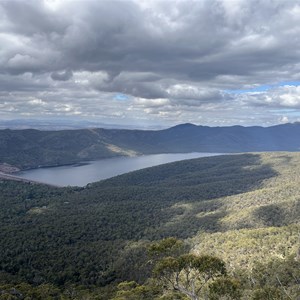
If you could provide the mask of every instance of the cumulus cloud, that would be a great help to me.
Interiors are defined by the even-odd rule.
[[[266,91],[260,92],[247,92],[243,94],[238,96],[244,103],[250,103],[255,106],[267,107],[276,108],[300,108],[300,86],[283,85],[279,87],[274,87]]]
[[[10,118],[29,113],[29,105],[33,116],[71,114],[84,117],[106,118],[111,121],[126,120],[134,123],[137,118],[167,124],[182,122],[214,124],[266,124],[278,122],[280,116],[272,112],[273,108],[280,109],[289,108],[300,109],[298,86],[275,86],[285,81],[300,81],[300,25],[300,6],[297,1],[267,0],[248,1],[244,0],[168,1],[164,0],[150,1],[84,1],[31,0],[27,1],[0,1],[0,82],[2,89],[0,93],[1,116]],[[265,84],[274,85],[272,89],[259,93],[228,93],[227,90],[246,90]],[[127,95],[121,103],[115,99],[117,94]],[[290,121],[296,120],[296,112],[286,116]],[[32,108],[34,102],[37,109]]]

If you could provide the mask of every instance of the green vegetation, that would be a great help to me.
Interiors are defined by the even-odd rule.
[[[200,297],[207,298],[207,292],[206,290],[210,284],[215,283],[215,279],[221,276],[226,276],[226,269],[224,263],[218,258],[210,256],[203,256],[199,257],[192,254],[186,254],[178,257],[167,257],[159,261],[154,268],[154,274],[159,280],[159,281],[163,286],[175,291],[178,291],[191,299],[197,300]]]
[[[22,169],[31,168],[36,168],[42,166],[55,166],[59,165],[70,164],[87,160],[98,159],[120,155],[130,155],[132,152],[112,146],[110,142],[105,136],[100,134],[97,130],[75,130],[53,131],[40,131],[31,129],[25,130],[6,130],[0,130],[0,163],[7,163],[18,167]]]
[[[224,127],[216,127],[198,126],[191,124],[182,124],[165,130],[149,131],[144,130],[90,129],[54,131],[22,130],[0,130],[0,164],[6,163],[23,169],[44,166],[54,166],[117,156],[163,153],[186,152],[203,152],[228,153],[262,151],[298,151],[300,147],[299,137],[300,131],[300,123],[286,124],[266,128],[260,127],[244,127],[240,126]]]
[[[4,180],[0,182],[0,299],[192,299],[295,299],[299,298],[300,267],[299,263],[300,153],[273,153],[255,154],[230,155],[190,160],[145,169],[89,185],[84,188],[59,188]],[[191,291],[188,287],[192,282],[199,292],[191,298]]]

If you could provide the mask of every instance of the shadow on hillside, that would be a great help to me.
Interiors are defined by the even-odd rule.
[[[182,161],[149,168],[120,176],[94,184],[83,191],[77,200],[73,195],[74,207],[82,210],[80,217],[75,213],[76,223],[80,220],[85,223],[84,229],[86,236],[93,236],[96,231],[98,240],[111,240],[122,239],[126,240],[153,239],[159,239],[170,236],[181,238],[193,237],[199,230],[211,232],[224,231],[220,221],[227,213],[220,198],[240,194],[258,189],[263,186],[264,180],[277,176],[271,165],[265,163],[259,154],[238,154],[236,155],[226,155]],[[68,222],[70,222],[70,211],[68,211]],[[64,217],[65,212],[61,210],[59,211]]]
[[[279,205],[273,204],[269,204],[271,205],[266,205],[259,207],[254,211],[253,216],[255,218],[265,226],[280,226],[284,225],[285,218],[285,214],[283,208],[282,209]]]
[[[168,236],[175,236],[181,238],[186,238],[194,236],[198,231],[214,232],[226,230],[222,226],[220,220],[227,215],[220,198],[240,194],[259,189],[263,186],[263,181],[278,175],[269,164],[264,164],[259,154],[243,154],[241,155],[231,155],[212,158],[203,161],[199,160],[191,161],[187,163],[196,165],[191,167],[189,172],[184,172],[179,176],[167,178],[158,186],[161,201],[167,201],[164,209],[160,214],[160,226],[156,230],[157,234],[155,234],[150,238],[160,238]],[[266,214],[266,210],[261,210],[257,216]],[[268,216],[266,216],[266,222],[268,223]],[[276,212],[280,213],[277,208]]]
[[[275,226],[273,227],[281,226],[285,226],[289,224],[296,223],[299,221],[300,207],[300,199],[294,201],[290,201],[287,203],[274,204],[264,205],[259,207],[254,210],[253,215],[258,224],[262,224],[264,226]]]

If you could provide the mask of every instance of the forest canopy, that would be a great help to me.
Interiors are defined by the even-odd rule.
[[[267,299],[265,295],[273,295],[271,299],[283,299],[297,295],[299,274],[297,267],[299,220],[300,158],[299,153],[250,153],[197,159],[173,163],[141,170],[89,185],[83,188],[58,188],[42,185],[1,180],[0,185],[0,280],[2,293],[12,295],[13,288],[26,295],[48,291],[50,299],[64,299],[54,295],[64,295],[65,299],[82,299],[87,295],[95,299],[112,299],[124,293],[124,285],[118,286],[119,282],[135,282],[130,290],[144,294],[153,299],[174,292],[180,300],[184,295],[180,289],[172,291],[156,281],[164,281],[159,275],[157,263],[171,263],[170,256],[174,261],[191,257],[181,255],[195,255],[199,257],[214,257],[220,260],[221,275],[226,273],[229,277],[221,277],[216,281],[209,282],[211,292],[210,297],[218,297],[219,287],[228,288],[228,293],[236,290],[236,297],[247,299]],[[174,237],[172,244],[178,250],[164,253],[159,243],[168,237]],[[27,296],[31,299],[40,299],[35,296]],[[72,289],[77,296],[71,296]],[[157,253],[151,257],[150,251]]]

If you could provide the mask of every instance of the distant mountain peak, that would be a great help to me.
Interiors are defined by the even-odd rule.
[[[179,124],[175,126],[171,127],[172,128],[186,128],[199,127],[197,125],[190,123],[182,123],[184,124]]]

